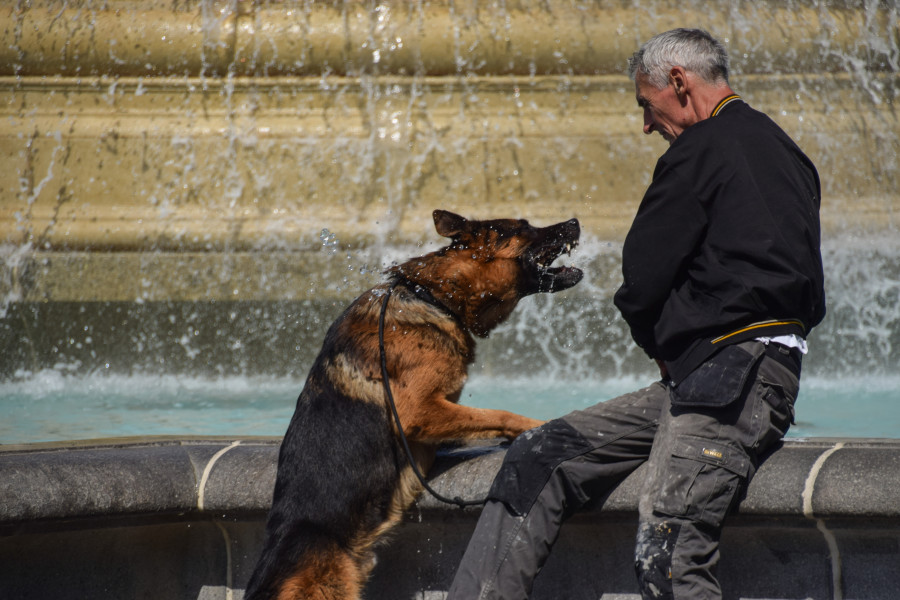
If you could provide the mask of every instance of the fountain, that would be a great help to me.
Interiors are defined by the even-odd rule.
[[[647,368],[607,300],[618,281],[617,251],[663,142],[643,138],[630,82],[621,74],[627,55],[650,34],[693,18],[725,39],[734,57],[734,85],[748,100],[777,119],[813,158],[823,174],[823,220],[833,314],[816,335],[808,372],[833,372],[837,355],[843,374],[865,369],[896,373],[900,316],[889,311],[898,291],[894,234],[900,129],[895,107],[898,68],[897,9],[879,4],[791,2],[648,3],[417,3],[305,2],[269,4],[233,1],[112,3],[46,1],[8,7],[0,59],[4,116],[0,130],[6,167],[0,185],[0,331],[6,350],[0,376],[7,379],[56,368],[78,372],[294,375],[309,363],[324,329],[342,305],[376,279],[383,266],[436,243],[429,212],[438,206],[477,216],[517,215],[545,224],[562,215],[579,216],[592,243],[579,251],[592,276],[565,307],[550,306],[554,316],[577,312],[583,325],[553,325],[564,345],[542,360],[529,353],[526,362],[603,375],[642,372]],[[481,352],[486,370],[522,372],[489,347]],[[542,313],[497,335],[503,347],[520,329],[547,322]],[[866,314],[854,292],[867,293],[883,294],[876,314]],[[584,348],[585,360],[571,360],[576,347]]]
[[[826,389],[836,381],[882,382],[884,404],[896,404],[895,377],[900,370],[900,238],[897,234],[900,139],[900,12],[894,3],[874,0],[734,0],[388,1],[110,0],[37,0],[0,6],[0,157],[0,384],[34,402],[47,382],[85,402],[99,379],[129,388],[173,387],[177,396],[198,381],[210,383],[212,397],[238,385],[252,391],[275,379],[285,426],[295,394],[331,320],[391,262],[438,246],[429,215],[437,207],[475,216],[522,216],[540,225],[577,215],[586,238],[573,259],[588,273],[583,283],[563,296],[530,299],[513,320],[480,346],[474,379],[509,381],[529,376],[552,382],[644,378],[653,372],[609,301],[618,284],[621,241],[665,142],[642,135],[631,83],[623,73],[627,57],[649,35],[678,25],[704,26],[726,41],[733,58],[732,87],[787,129],[820,168],[829,316],[813,334],[804,376]],[[22,526],[27,514],[43,514],[40,523],[81,518],[74,513],[7,510],[7,530],[24,527],[35,549],[48,526]],[[212,466],[221,451],[237,456],[246,450],[211,442],[188,452],[191,463]],[[239,498],[217,505],[230,514],[260,513],[268,499],[262,491],[248,503]],[[253,525],[215,522],[223,534],[253,545]],[[138,502],[109,510],[117,518],[151,510]],[[236,402],[213,403],[204,414],[237,412]],[[49,439],[64,439],[75,427],[62,419]],[[176,502],[161,502],[173,513],[193,510]],[[271,458],[272,442],[249,446]],[[176,535],[170,523],[153,535]],[[143,539],[135,526],[122,539]],[[261,433],[245,423],[244,436]]]

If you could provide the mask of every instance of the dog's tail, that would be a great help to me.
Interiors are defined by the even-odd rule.
[[[323,537],[310,539],[300,547],[294,544],[281,544],[262,554],[246,589],[244,600],[349,600],[359,598],[367,570],[351,550],[343,547],[333,539]],[[285,546],[293,546],[286,552]]]

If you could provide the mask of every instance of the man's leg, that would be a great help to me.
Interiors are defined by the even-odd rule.
[[[534,579],[549,555],[563,521],[587,501],[607,491],[645,461],[652,445],[660,410],[668,394],[664,385],[654,384],[648,388],[607,401],[547,423],[518,437],[511,446],[489,494],[490,499],[483,511],[449,592],[448,600],[504,599],[523,600],[530,594]]]
[[[640,520],[635,556],[635,565],[642,594],[644,599],[704,600],[721,599],[721,590],[714,571],[719,557],[719,539],[722,522],[738,493],[751,479],[761,459],[782,437],[790,425],[799,382],[795,374],[765,355],[747,383],[745,393],[737,400],[724,408],[695,410],[665,407],[662,413],[655,443],[652,451],[640,504]]]

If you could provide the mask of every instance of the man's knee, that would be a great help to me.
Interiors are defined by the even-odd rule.
[[[635,552],[635,568],[643,600],[721,600],[721,589],[715,574],[718,557],[718,529],[703,523],[657,515],[650,519],[641,521]]]
[[[525,432],[513,441],[507,452],[503,463],[493,483],[489,493],[489,498],[505,503],[517,516],[527,514],[532,505],[547,483],[557,466],[567,460],[590,450],[590,444],[576,429],[561,418],[546,423],[535,429]]]
[[[635,551],[635,568],[641,594],[644,599],[651,599],[669,600],[673,599],[672,570],[672,560],[681,526],[678,522],[661,520],[656,522],[641,522],[638,533]]]

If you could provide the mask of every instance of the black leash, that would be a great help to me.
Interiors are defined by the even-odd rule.
[[[398,429],[406,454],[409,463],[423,487],[436,499],[447,504],[453,504],[461,508],[468,506],[484,504],[487,499],[465,501],[458,496],[452,499],[443,496],[430,487],[415,462],[401,423],[400,417],[396,408],[390,385],[386,362],[386,353],[384,343],[384,325],[388,302],[395,287],[399,284],[401,280],[394,280],[388,289],[383,300],[378,323],[378,333],[381,367],[385,392],[386,397]]]

